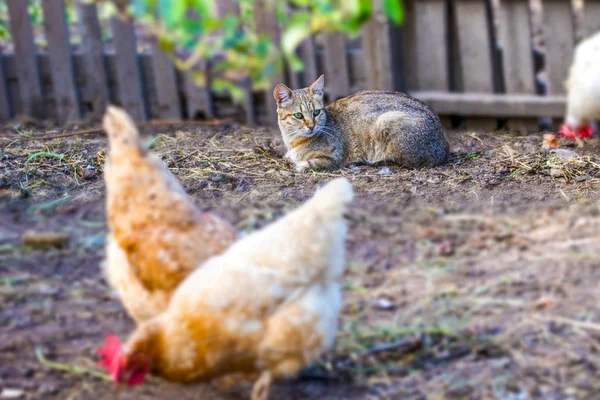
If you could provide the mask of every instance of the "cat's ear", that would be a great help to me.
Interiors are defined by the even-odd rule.
[[[274,89],[273,94],[278,106],[284,106],[288,104],[292,101],[291,100],[293,95],[292,90],[285,85],[283,84],[278,84]]]
[[[321,75],[319,78],[308,87],[309,93],[314,96],[319,97],[322,99],[324,95],[324,75]]]

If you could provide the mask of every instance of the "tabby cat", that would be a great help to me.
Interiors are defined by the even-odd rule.
[[[295,164],[297,172],[309,169],[320,170],[331,170],[340,168],[347,164],[363,162],[367,163],[390,162],[409,168],[417,168],[439,165],[447,160],[449,153],[449,146],[439,119],[428,105],[403,93],[380,91],[360,91],[350,96],[338,100],[325,107],[323,102],[324,92],[324,76],[322,75],[308,87],[294,91],[282,84],[276,85],[273,94],[277,102],[278,122],[287,151],[286,157]]]

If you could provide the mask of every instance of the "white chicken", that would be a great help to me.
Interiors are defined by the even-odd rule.
[[[559,135],[578,140],[585,139],[593,134],[593,121],[600,118],[600,31],[577,45],[575,50],[574,59],[571,65],[568,79],[566,85],[568,91],[567,100],[567,110],[565,121],[560,130]]]
[[[132,385],[141,383],[147,371],[169,380],[181,382],[212,379],[219,377],[260,377],[254,386],[253,399],[266,399],[272,379],[294,377],[334,342],[342,300],[340,281],[345,267],[345,250],[346,226],[343,215],[354,194],[349,181],[341,177],[327,184],[302,206],[270,225],[239,240],[222,254],[207,261],[184,280],[175,291],[165,313],[141,323],[123,346],[114,335],[107,338],[107,346],[99,351],[104,357],[102,362],[116,381]]]

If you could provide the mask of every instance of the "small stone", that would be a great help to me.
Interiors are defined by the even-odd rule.
[[[386,166],[377,172],[378,175],[391,175],[392,173],[393,172],[389,169],[390,168]]]
[[[389,300],[384,298],[380,298],[375,302],[375,306],[377,309],[384,310],[393,310],[395,307],[393,302]]]
[[[446,240],[441,243],[440,244],[437,250],[439,256],[449,256],[453,254],[454,254],[454,248],[452,244],[449,240]]]
[[[39,391],[42,393],[48,395],[55,394],[59,392],[59,388],[57,384],[55,383],[44,383],[40,386]]]
[[[361,172],[361,168],[360,168],[357,166],[353,165],[348,168],[352,171],[350,172],[357,174]]]
[[[210,179],[213,183],[220,183],[224,181],[225,181],[226,177],[224,175],[220,174],[215,174],[217,175],[213,175]]]
[[[92,169],[85,169],[83,172],[83,179],[88,180],[89,180],[95,177],[96,176],[96,172]]]
[[[579,154],[571,150],[565,149],[551,149],[549,153],[555,155],[560,158],[568,160],[570,159],[579,158],[580,156]]]
[[[553,177],[557,178],[558,177],[563,177],[564,175],[564,173],[562,169],[558,168],[552,168],[550,171],[550,176]]]
[[[21,398],[24,394],[24,390],[20,389],[10,388],[3,388],[0,394],[0,399],[14,399]]]

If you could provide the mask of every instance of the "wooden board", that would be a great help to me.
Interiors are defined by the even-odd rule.
[[[31,22],[28,12],[27,2],[22,0],[7,0],[11,30],[16,56],[19,61],[18,80],[20,100],[20,109],[16,110],[16,114],[23,114],[39,118],[45,118],[45,106],[43,98],[39,72],[37,64],[36,54],[37,50],[34,41]]]
[[[256,107],[253,94],[252,87],[252,80],[248,77],[239,82],[239,85],[244,88],[244,92],[245,96],[241,101],[241,105],[244,111],[245,119],[245,124],[252,125],[256,124]]]
[[[6,78],[4,71],[4,58],[0,50],[0,122],[4,122],[9,120],[12,117],[10,104],[8,94],[8,90]]]
[[[256,123],[256,113],[252,89],[252,83],[250,77],[245,77],[238,82],[239,86],[244,88],[244,97],[240,102],[241,106],[244,110],[245,118],[245,123],[252,125]],[[233,0],[219,0],[217,3],[217,13],[221,18],[228,14],[239,15],[239,5]]]
[[[549,81],[549,93],[555,95],[566,93],[564,82],[567,78],[570,65],[572,61],[575,40],[574,35],[573,15],[571,9],[571,2],[562,0],[543,0],[545,42],[546,48],[546,65]]]
[[[596,33],[600,32],[600,0],[586,0],[584,4],[584,19],[583,23],[584,27],[584,33],[586,37],[593,35]]]
[[[464,92],[487,93],[492,93],[494,89],[494,73],[491,55],[491,46],[489,34],[489,21],[485,2],[476,0],[454,0],[454,23],[453,27],[456,31],[457,45],[459,64],[460,91]],[[467,128],[479,130],[495,130],[497,126],[497,121],[493,119],[486,120],[474,119],[466,122]]]
[[[428,92],[410,92],[411,95],[426,102],[438,113],[444,115],[452,115],[468,117],[546,117],[563,117],[567,98],[563,96],[545,96],[513,94],[515,95],[472,93],[450,93]]]
[[[499,22],[499,38],[502,44],[503,54],[503,65],[505,89],[507,93],[535,94],[535,83],[533,63],[532,43],[529,14],[529,6],[527,0],[503,0],[501,3],[498,16]]]
[[[329,94],[329,102],[334,101],[342,97],[348,96],[351,92],[350,86],[348,62],[346,48],[346,38],[344,34],[339,33],[337,34],[326,34],[324,37],[324,52],[325,76],[325,86],[326,90]]]
[[[183,86],[186,99],[188,119],[210,119],[214,118],[214,113],[211,95],[208,86],[201,86],[195,82],[192,76],[192,71],[183,71]],[[202,69],[206,69],[202,64],[196,68]]]
[[[504,87],[505,93],[516,94],[535,94],[535,83],[532,42],[532,34],[530,20],[529,4],[528,0],[505,0],[500,3],[497,16],[499,33],[498,37],[502,45],[502,66]],[[538,119],[512,119],[506,122],[507,130],[524,133],[538,130]]]
[[[66,18],[66,12],[63,0],[43,0],[42,5],[44,20],[44,26],[47,40],[52,72],[53,88],[56,101],[56,118],[58,122],[62,124],[68,121],[80,119],[78,96],[74,81],[74,75],[69,34]]]
[[[239,12],[239,7],[237,3],[233,0],[218,0],[217,3],[217,15],[221,16],[221,17],[226,15],[229,14],[237,15]]]
[[[140,68],[138,62],[137,50],[134,29],[132,24],[117,17],[113,17],[111,21],[113,32],[115,49],[116,69],[116,73],[118,89],[118,98],[121,104],[136,121],[141,121],[146,120],[146,115],[143,97]]]
[[[156,92],[158,113],[158,118],[163,119],[178,119],[182,118],[180,101],[177,86],[175,67],[173,62],[166,53],[161,50],[158,45],[154,45],[152,54],[154,83]]]
[[[390,23],[381,8],[381,0],[374,1],[374,13],[363,32],[362,41],[362,51],[367,73],[367,88],[370,90],[393,90],[392,63],[391,53],[390,28]]]
[[[302,42],[299,48],[299,54],[304,63],[304,70],[301,75],[301,86],[305,87],[309,85],[315,81],[322,73],[318,70],[317,61],[317,49],[315,44],[314,37],[311,37],[306,40]]]
[[[275,12],[269,1],[263,0],[256,0],[255,9],[259,9],[262,11],[255,14],[257,30],[260,33],[264,33],[270,35],[275,45],[279,47],[280,39],[280,32]],[[277,124],[278,119],[276,102],[272,94],[272,90],[276,84],[283,82],[283,76],[280,72],[275,74],[271,82],[270,88],[265,92],[265,104],[267,115],[268,125],[275,127]]]
[[[104,46],[102,40],[102,32],[95,4],[89,4],[79,0],[77,6],[82,38],[82,48],[84,57],[85,69],[86,95],[90,100],[88,104],[84,104],[84,110],[88,110],[89,116],[94,120],[100,120],[105,111],[107,105],[109,101],[109,90],[104,58]]]
[[[414,0],[407,3],[411,14],[406,13],[407,17],[404,42],[407,64],[405,69],[407,88],[411,90],[432,90],[444,92],[449,91],[447,34],[448,30],[447,21],[447,6],[444,0]]]
[[[488,34],[488,24],[484,2],[473,0],[455,0],[455,13],[456,23],[455,27],[458,34],[458,50],[460,58],[460,63],[462,82],[463,86],[461,89],[465,92],[493,93],[493,74],[490,45]]]

